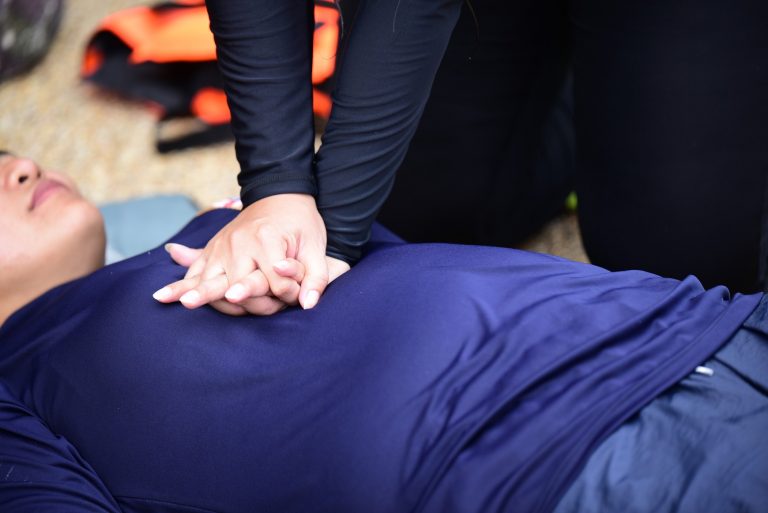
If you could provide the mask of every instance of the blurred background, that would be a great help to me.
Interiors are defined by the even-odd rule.
[[[44,168],[60,170],[74,177],[85,195],[98,204],[160,193],[180,193],[190,197],[203,208],[221,199],[238,195],[236,176],[238,168],[232,141],[162,154],[156,150],[157,117],[146,105],[128,101],[103,92],[81,80],[80,75],[85,47],[103,17],[122,9],[157,3],[138,0],[71,0],[62,2],[61,11],[57,10],[58,0],[0,0],[0,43],[4,50],[20,42],[19,37],[36,37],[38,47],[45,44],[45,34],[40,30],[25,33],[11,20],[1,18],[10,12],[11,3],[23,4],[24,8],[47,19],[47,26],[58,24],[58,29],[44,58],[32,69],[0,82],[0,147],[35,160]],[[524,245],[524,249],[555,254],[576,260],[587,261],[581,243],[575,214],[564,214]],[[9,68],[8,58],[4,56],[3,67]]]

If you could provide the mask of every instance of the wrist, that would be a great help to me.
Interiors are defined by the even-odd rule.
[[[314,177],[293,174],[295,175],[276,176],[266,177],[262,180],[244,184],[243,183],[240,195],[243,205],[248,206],[265,198],[277,195],[290,194],[297,194],[313,196],[317,194],[317,188]]]

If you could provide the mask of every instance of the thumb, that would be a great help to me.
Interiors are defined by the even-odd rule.
[[[169,243],[164,246],[164,248],[170,255],[173,260],[178,264],[185,267],[190,267],[199,257],[202,253],[203,249],[198,249],[190,248],[181,244],[175,243]]]
[[[327,264],[329,273],[329,283],[333,282],[337,278],[345,273],[350,270],[350,264],[342,260],[333,257],[327,256],[326,259]]]
[[[329,282],[329,272],[324,252],[318,251],[316,254],[308,255],[301,261],[304,265],[305,269],[304,279],[301,283],[301,287],[299,295],[299,302],[304,309],[311,309],[317,304],[320,298]]]

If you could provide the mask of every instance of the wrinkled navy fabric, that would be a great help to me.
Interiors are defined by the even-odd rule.
[[[703,365],[714,372],[711,376],[693,373],[655,400],[613,434],[593,453],[584,469],[557,506],[555,513],[632,513],[717,512],[764,513],[768,502],[768,378],[768,298],[764,297],[756,310],[726,345]]]
[[[254,512],[528,512],[551,511],[596,446],[613,430],[716,351],[753,311],[761,295],[731,297],[723,287],[704,291],[693,277],[681,282],[635,271],[618,273],[542,255],[497,248],[400,243],[392,237],[373,246],[358,265],[331,285],[315,310],[291,309],[275,316],[231,318],[207,308],[194,311],[153,301],[151,292],[184,274],[161,249],[140,255],[53,290],[17,312],[0,329],[0,374],[3,386],[0,410],[0,502],[11,511],[71,511]],[[215,210],[195,220],[172,241],[201,247],[234,213]]]

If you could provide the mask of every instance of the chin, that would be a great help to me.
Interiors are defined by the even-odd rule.
[[[48,290],[63,283],[82,277],[95,271],[103,266],[105,247],[105,231],[101,213],[95,206],[80,198],[73,197],[65,201],[60,200],[43,216],[32,219],[30,224],[23,227],[27,230],[17,230],[16,237],[11,239],[12,244],[0,248],[0,263],[4,271],[0,275],[0,290],[16,291],[14,295],[0,294],[0,325],[4,320],[4,316]]]
[[[104,265],[104,261],[106,242],[106,235],[103,217],[98,208],[94,204],[87,203],[87,206],[82,207],[81,212],[85,243],[83,248],[88,250],[89,262],[90,268],[88,272],[92,272]]]
[[[103,218],[97,207],[85,200],[81,199],[67,204],[62,210],[57,219],[57,232],[65,237],[56,248],[58,262],[66,262],[65,267],[67,276],[61,276],[66,281],[81,277],[98,269],[104,265],[104,259],[106,239]]]

